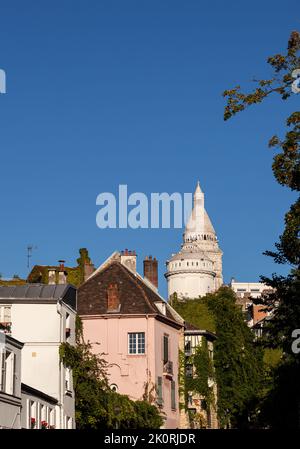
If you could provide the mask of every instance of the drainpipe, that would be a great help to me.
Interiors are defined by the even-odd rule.
[[[148,393],[148,398],[147,398],[149,401],[149,391],[150,385],[149,366],[149,317],[147,313],[146,317],[147,321],[147,355],[146,359],[147,361],[147,375]]]
[[[148,313],[146,317],[147,321],[147,377],[148,389],[149,387],[149,318]]]

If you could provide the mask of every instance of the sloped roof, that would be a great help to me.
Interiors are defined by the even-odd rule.
[[[78,290],[78,312],[80,316],[93,315],[110,315],[114,314],[121,315],[131,315],[140,314],[144,315],[148,314],[155,315],[161,319],[170,321],[173,325],[180,326],[183,324],[178,319],[178,315],[172,313],[172,308],[168,306],[160,296],[160,295],[147,285],[140,276],[134,273],[118,261],[112,258],[109,262],[103,265],[101,270],[97,270]],[[107,289],[110,284],[117,284],[120,301],[120,309],[116,312],[107,312]],[[157,302],[166,304],[166,314],[162,313],[160,309],[154,304]]]
[[[25,301],[40,301],[63,300],[67,304],[71,306],[76,311],[76,289],[73,285],[69,284],[56,284],[52,285],[44,284],[26,284],[24,285],[20,285],[0,286],[0,302],[7,301]]]
[[[212,332],[205,329],[200,329],[196,326],[189,322],[185,321],[185,335],[193,335],[197,334],[206,336],[206,337],[211,339],[215,339],[217,338],[216,334]]]
[[[28,298],[33,299],[57,299],[62,298],[66,290],[71,286],[68,284],[51,285],[41,284],[26,284],[23,285],[0,286],[0,299],[24,299]]]

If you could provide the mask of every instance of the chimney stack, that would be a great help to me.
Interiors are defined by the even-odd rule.
[[[125,265],[128,268],[133,272],[136,273],[136,260],[137,258],[136,251],[131,251],[127,249],[123,250],[125,251],[121,251],[121,264]]]
[[[58,280],[58,284],[66,284],[67,282],[67,272],[65,270],[65,264],[64,266],[65,261],[63,260],[59,260],[59,267]]]
[[[148,279],[157,289],[158,287],[158,262],[156,258],[152,258],[152,256],[146,256],[143,263],[144,265],[144,278]]]
[[[48,284],[51,285],[55,285],[56,283],[56,272],[55,268],[52,267],[48,269]]]
[[[119,310],[120,303],[119,296],[118,285],[115,283],[113,283],[109,285],[107,289],[107,311],[110,312],[118,312]]]
[[[95,268],[93,264],[88,262],[84,262],[84,281],[86,281],[92,274],[95,270]]]

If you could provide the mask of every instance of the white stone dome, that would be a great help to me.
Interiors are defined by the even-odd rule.
[[[167,262],[167,271],[165,275],[168,282],[168,291],[169,297],[176,292],[177,296],[183,298],[195,298],[204,295],[217,289],[222,283],[222,252],[219,247],[216,234],[208,215],[205,210],[204,205],[204,195],[198,182],[194,196],[194,206],[183,236],[183,243],[180,251],[171,257]]]

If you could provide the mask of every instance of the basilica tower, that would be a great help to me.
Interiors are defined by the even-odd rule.
[[[179,252],[171,257],[167,262],[167,271],[165,275],[168,283],[168,297],[175,293],[177,294],[178,298],[195,298],[205,295],[218,289],[223,284],[222,269],[222,252],[219,247],[216,234],[204,205],[204,195],[198,182],[194,195],[193,209],[190,217],[187,223],[183,237],[183,243]]]

